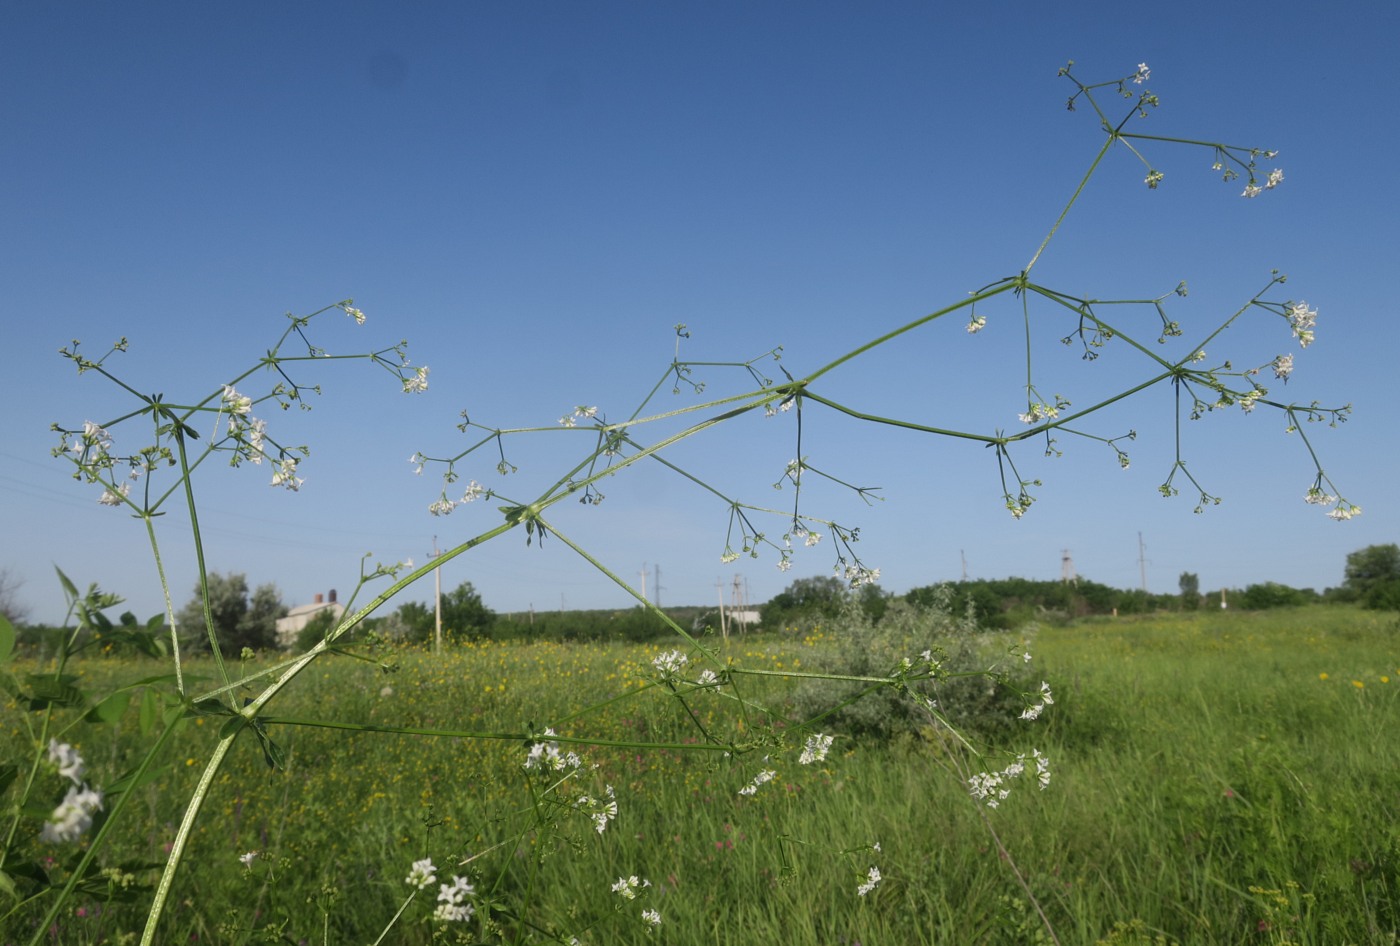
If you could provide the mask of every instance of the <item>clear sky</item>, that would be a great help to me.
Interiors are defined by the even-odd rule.
[[[1055,73],[1070,58],[1086,82],[1123,77],[1146,61],[1162,105],[1132,130],[1278,149],[1285,182],[1252,201],[1211,172],[1209,152],[1166,144],[1147,150],[1163,184],[1148,191],[1140,162],[1115,148],[1033,272],[1041,284],[1104,298],[1159,296],[1186,279],[1191,294],[1170,304],[1188,334],[1160,350],[1176,359],[1282,270],[1291,278],[1271,299],[1304,299],[1318,310],[1317,343],[1302,352],[1281,320],[1256,311],[1207,346],[1208,358],[1251,367],[1290,351],[1296,370],[1273,397],[1356,408],[1345,427],[1308,431],[1333,482],[1365,514],[1341,524],[1301,501],[1314,476],[1305,447],[1274,412],[1219,411],[1182,428],[1188,469],[1225,502],[1195,516],[1192,496],[1158,496],[1173,459],[1173,393],[1164,384],[1082,425],[1102,437],[1137,431],[1127,472],[1101,443],[1061,436],[1058,460],[1028,441],[1012,457],[1045,484],[1020,522],[1004,510],[993,453],[979,444],[855,424],[808,404],[801,450],[812,465],[885,497],[869,510],[840,491],[810,488],[805,511],[861,528],[860,553],[892,592],[961,576],[1059,578],[1065,549],[1079,574],[1109,584],[1174,593],[1180,572],[1195,571],[1206,589],[1271,580],[1319,588],[1340,583],[1347,552],[1397,538],[1395,433],[1386,426],[1400,342],[1388,280],[1395,271],[1396,189],[1387,182],[1397,140],[1394,2],[1343,5],[936,3],[85,3],[0,5],[0,329],[6,435],[0,450],[0,566],[26,581],[20,593],[37,621],[63,616],[53,567],[126,596],[143,619],[162,608],[142,526],[51,457],[51,423],[107,422],[136,406],[98,376],[79,376],[56,352],[75,338],[94,356],[125,335],[131,350],[109,363],[135,390],[196,402],[255,363],[296,314],[352,296],[367,324],[332,313],[317,341],[335,353],[382,348],[406,337],[413,363],[431,366],[429,391],[407,396],[390,375],[359,364],[323,363],[298,378],[323,388],[308,415],[261,412],[279,437],[312,445],[300,493],[270,488],[268,467],[203,468],[197,478],[210,568],[277,584],[289,605],[355,582],[361,555],[419,561],[499,522],[498,500],[431,517],[439,485],[432,467],[416,478],[408,457],[461,450],[460,411],[489,426],[551,426],[578,404],[622,420],[657,382],[675,352],[675,323],[690,326],[681,354],[699,361],[746,360],[783,345],[782,366],[799,377],[868,340],[1024,268],[1102,143],[1092,111],[1064,109],[1072,87]],[[651,463],[606,482],[603,505],[560,504],[550,517],[625,579],[659,565],[663,604],[709,603],[739,575],[755,603],[799,576],[831,573],[831,542],[799,550],[786,574],[772,553],[724,564],[725,504]],[[1007,294],[982,308],[988,327],[972,337],[961,312],[824,376],[816,390],[870,412],[986,434],[1024,429],[1024,337],[1019,304]],[[444,586],[470,579],[497,611],[627,606],[628,597],[555,540],[527,548],[517,532],[445,565]],[[758,505],[791,501],[771,488],[796,451],[792,413],[737,418],[667,454],[724,492]],[[1120,343],[1091,364],[1055,341],[1071,327],[1060,311],[1032,306],[1037,389],[1083,404],[1149,377],[1152,364]],[[491,457],[461,466],[462,476],[526,501],[575,463],[592,435],[562,429],[506,443],[520,472],[501,479]],[[189,597],[195,574],[178,509],[160,520],[177,606]],[[739,372],[702,367],[706,399],[747,389]],[[666,387],[658,406],[669,410],[702,400]],[[133,427],[116,428],[117,448],[140,446]],[[1119,310],[1127,325],[1147,325],[1151,310]]]

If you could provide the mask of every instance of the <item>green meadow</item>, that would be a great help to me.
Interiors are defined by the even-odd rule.
[[[1003,720],[995,744],[1045,752],[1054,774],[1043,792],[1026,776],[996,809],[969,797],[965,775],[1006,764],[1002,756],[979,761],[932,724],[884,738],[840,733],[825,760],[804,766],[777,724],[793,696],[789,679],[749,677],[743,707],[718,691],[694,690],[682,700],[654,681],[655,644],[483,643],[456,647],[440,658],[413,649],[376,652],[376,661],[322,658],[270,707],[266,736],[286,751],[284,768],[270,768],[251,733],[240,735],[209,796],[158,939],[166,943],[372,943],[402,908],[383,942],[782,944],[1320,944],[1394,944],[1400,925],[1400,637],[1394,616],[1334,605],[1255,613],[1215,612],[1082,621],[981,642],[990,654],[1025,639],[1034,655],[1023,684],[1051,683],[1055,699],[1038,721]],[[221,720],[194,716],[100,860],[122,869],[74,900],[42,941],[65,944],[134,942],[150,891]],[[842,632],[831,626],[796,635],[747,637],[713,645],[738,667],[795,672],[820,665]],[[116,728],[76,726],[65,735],[87,758],[95,785],[130,766],[142,747],[139,697]],[[460,874],[476,886],[477,918],[450,930],[430,922],[436,886],[410,897],[410,866],[431,857],[443,883]],[[561,785],[523,767],[529,744],[518,735],[551,725],[585,763]],[[151,662],[90,656],[73,665],[93,692],[156,673]],[[5,706],[6,755],[21,760],[34,751],[20,704]],[[731,755],[700,744],[704,730],[753,733],[748,751]],[[618,812],[600,833],[577,798],[603,799],[611,786]],[[11,915],[0,945],[29,940],[38,910]],[[610,889],[633,874],[644,882],[632,901]],[[405,733],[394,729],[470,731],[472,738]],[[739,794],[763,770],[774,774],[750,795]],[[659,927],[640,920],[642,908],[660,913]],[[42,858],[70,854],[32,842]],[[645,752],[615,743],[663,743]],[[881,881],[861,895],[874,866]],[[336,723],[385,731],[344,731]]]

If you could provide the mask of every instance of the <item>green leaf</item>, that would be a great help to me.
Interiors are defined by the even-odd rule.
[[[125,713],[130,703],[133,694],[129,691],[119,691],[110,695],[95,706],[86,714],[85,719],[89,722],[111,724],[117,723]]]
[[[104,790],[106,796],[110,799],[123,793],[139,788],[156,780],[173,767],[171,765],[159,766],[152,765],[138,779],[135,774],[137,770],[132,770],[106,786]]]
[[[57,677],[28,674],[26,678],[29,695],[29,705],[31,710],[39,710],[51,706],[79,706],[85,701],[84,693],[73,685],[78,678],[72,675],[62,675]]]
[[[62,586],[66,594],[70,601],[76,601],[80,596],[76,587],[70,579],[59,569],[55,565],[55,570],[57,573]]]
[[[143,690],[139,709],[138,722],[139,733],[143,736],[148,736],[153,730],[159,718],[161,704],[161,700],[158,694],[154,689],[148,687]]]
[[[238,732],[246,725],[247,721],[245,718],[239,715],[232,715],[221,727],[219,735],[220,739],[228,738],[234,735]]]
[[[16,631],[13,625],[4,615],[0,613],[0,665],[8,662],[14,652],[16,640]]]
[[[3,795],[10,785],[18,775],[19,769],[15,764],[10,763],[6,763],[0,766],[0,795]]]

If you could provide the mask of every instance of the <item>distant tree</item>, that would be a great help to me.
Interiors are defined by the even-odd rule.
[[[470,582],[464,582],[456,588],[442,595],[442,625],[444,638],[467,639],[490,637],[496,618],[494,611],[484,605],[480,595]],[[388,632],[410,642],[431,642],[435,638],[437,618],[433,605],[413,601],[403,603],[393,616],[392,628]]]
[[[489,638],[496,619],[495,612],[485,606],[480,595],[474,588],[471,582],[464,582],[442,596],[442,620],[444,632],[458,639]]]
[[[1182,606],[1184,610],[1193,611],[1199,609],[1201,601],[1199,577],[1195,573],[1183,572],[1179,578],[1179,586]]]
[[[18,625],[24,623],[28,619],[29,609],[20,601],[19,590],[24,582],[7,568],[2,568],[0,572],[0,614],[7,618],[12,624]]]
[[[297,634],[295,642],[295,650],[302,653],[320,643],[332,629],[336,626],[338,619],[334,611],[326,608],[313,615]]]
[[[1240,607],[1249,610],[1263,610],[1272,608],[1300,606],[1311,603],[1317,599],[1317,594],[1310,589],[1299,589],[1275,582],[1266,582],[1247,586],[1236,599]]]
[[[232,573],[226,576],[216,572],[208,575],[210,612],[220,648],[225,655],[236,655],[245,647],[256,649],[277,647],[276,620],[287,613],[275,585],[267,584],[259,586],[250,597],[246,577],[243,573]],[[193,599],[176,615],[181,635],[193,648],[208,648],[208,637],[200,588],[196,585]]]
[[[782,592],[770,599],[760,610],[763,625],[769,628],[776,628],[800,621],[818,621],[838,614],[849,593],[847,582],[833,576],[817,576],[797,579]]]
[[[1389,608],[1400,607],[1400,544],[1372,545],[1347,555],[1343,587],[1349,596],[1370,608]]]

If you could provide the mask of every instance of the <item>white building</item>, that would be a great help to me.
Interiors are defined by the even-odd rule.
[[[314,618],[323,612],[329,611],[337,621],[345,610],[345,606],[337,602],[337,592],[332,588],[325,597],[320,593],[315,594],[313,603],[295,606],[289,609],[287,615],[277,620],[276,625],[278,645],[284,649],[290,649],[295,643],[298,633]]]

